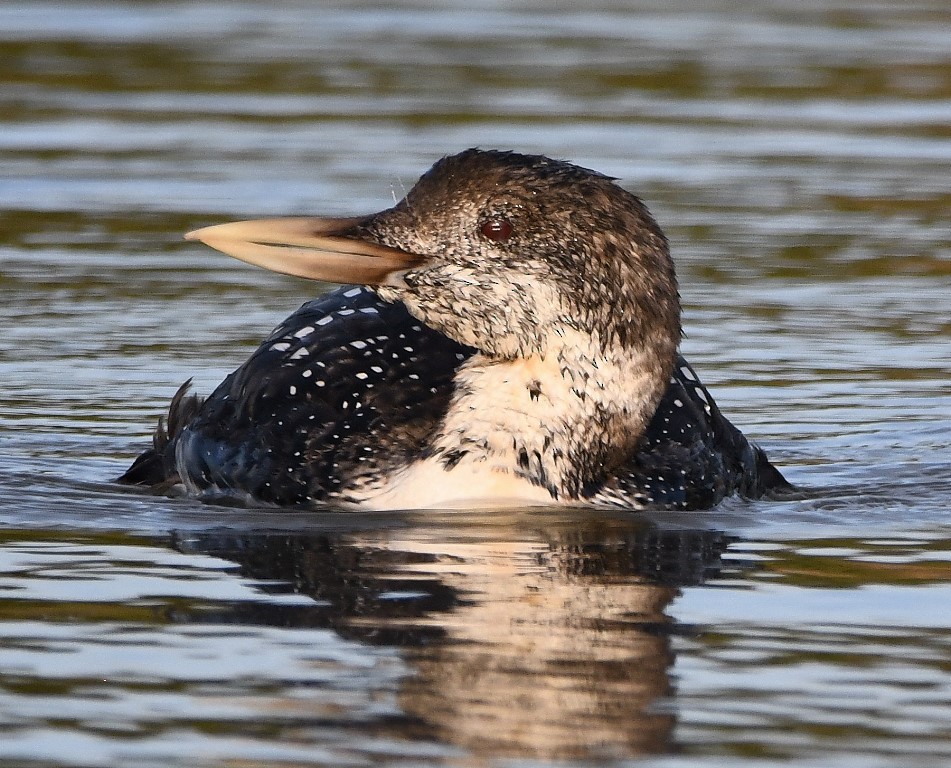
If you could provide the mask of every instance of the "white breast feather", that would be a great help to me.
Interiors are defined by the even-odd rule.
[[[502,505],[514,503],[555,504],[578,502],[560,493],[557,498],[531,478],[543,478],[557,489],[568,471],[567,457],[589,446],[601,446],[605,440],[626,443],[626,436],[644,429],[651,401],[650,376],[640,358],[630,353],[607,356],[595,339],[574,331],[567,331],[557,351],[514,361],[495,361],[478,354],[467,361],[457,373],[455,393],[438,433],[433,457],[413,463],[371,486],[364,486],[354,500],[362,507],[374,509]],[[467,453],[448,470],[442,457],[463,447]],[[528,468],[519,463],[520,455],[528,457]]]

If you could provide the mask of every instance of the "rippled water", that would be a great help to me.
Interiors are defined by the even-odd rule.
[[[0,766],[269,766],[684,765],[944,766],[951,762],[951,265],[951,58],[951,13],[944,2],[539,2],[502,4],[258,3],[0,3],[0,660]],[[685,300],[685,351],[725,410],[804,490],[801,499],[756,504],[733,500],[703,515],[635,515],[538,510],[508,513],[290,514],[228,509],[128,492],[109,483],[141,448],[172,393],[190,375],[204,392],[238,364],[269,329],[319,288],[238,264],[180,237],[187,229],[236,217],[373,211],[392,202],[439,156],[473,145],[549,153],[614,175],[645,199],[671,238]]]

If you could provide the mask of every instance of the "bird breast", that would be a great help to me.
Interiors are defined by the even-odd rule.
[[[606,354],[596,339],[572,330],[557,334],[563,343],[544,355],[503,361],[476,354],[457,370],[452,401],[423,458],[394,473],[377,487],[363,489],[357,502],[364,507],[418,507],[478,501],[483,505],[492,502],[563,503],[579,499],[580,487],[604,462],[604,451],[626,451],[644,427],[656,402],[656,378],[636,353]],[[590,460],[596,467],[584,466]]]

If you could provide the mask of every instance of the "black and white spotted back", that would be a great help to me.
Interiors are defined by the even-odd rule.
[[[155,448],[143,454],[121,480],[149,486],[179,482],[200,498],[247,500],[290,506],[351,501],[395,471],[427,457],[452,397],[456,371],[474,352],[420,323],[402,305],[384,302],[370,289],[350,286],[307,303],[277,327],[244,364],[224,380],[205,401],[177,396],[170,410],[168,435],[160,425]],[[706,509],[734,492],[752,496],[789,486],[765,458],[722,414],[685,359],[679,358],[674,375],[633,457],[621,458],[610,481],[583,494],[589,502],[635,508]]]
[[[790,486],[768,461],[764,452],[749,442],[741,432],[723,416],[712,397],[689,364],[680,356],[667,390],[646,430],[637,452],[617,473],[615,477],[593,495],[593,501],[626,507],[632,506],[671,509],[706,509],[735,493],[755,498],[773,490],[788,490]]]
[[[345,498],[340,489],[371,482],[419,457],[446,410],[456,369],[473,351],[420,324],[399,304],[385,303],[371,290],[352,286],[307,303],[276,328],[244,365],[228,377],[205,402],[198,416],[180,433],[176,450],[176,467],[185,484],[206,495],[244,495],[283,506]]]

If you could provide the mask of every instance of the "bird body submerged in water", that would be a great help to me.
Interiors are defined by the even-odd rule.
[[[761,451],[728,422],[678,350],[681,331],[677,284],[666,238],[641,201],[599,173],[545,157],[495,151],[468,150],[437,162],[397,205],[380,213],[349,219],[274,219],[212,226],[188,235],[235,257],[288,274],[351,285],[307,303],[275,329],[252,356],[203,401],[180,390],[148,449],[119,480],[166,489],[179,485],[193,496],[292,506],[340,505],[379,509],[488,504],[563,503],[682,509],[708,508],[734,492],[753,498],[790,487]]]

